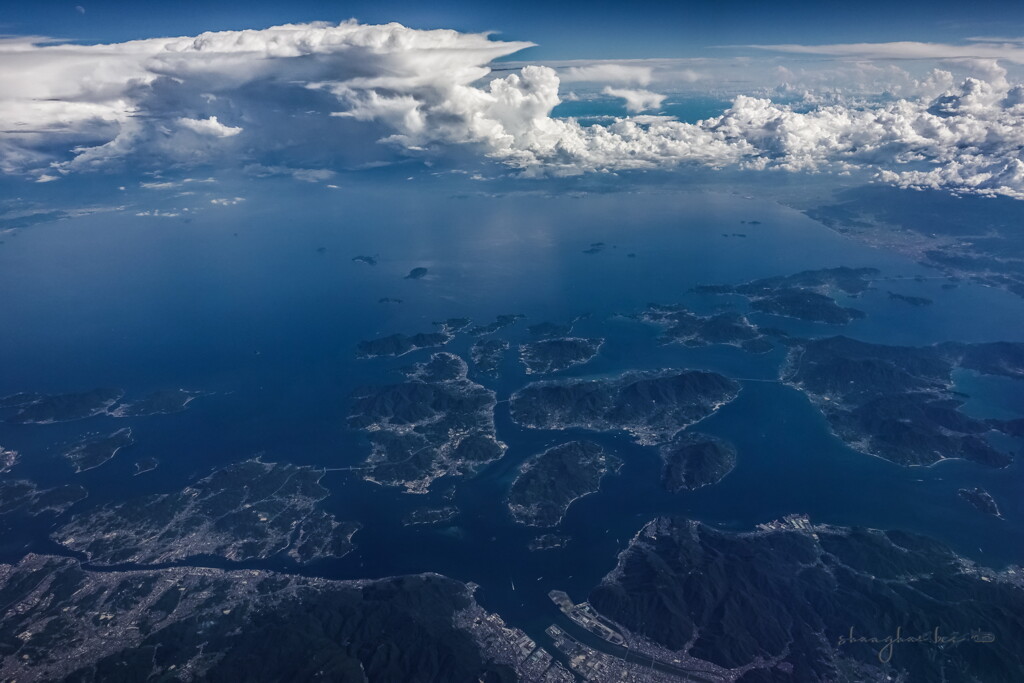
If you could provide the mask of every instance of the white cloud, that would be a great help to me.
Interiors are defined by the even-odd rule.
[[[178,217],[182,214],[180,212],[172,211],[150,210],[137,212],[135,215],[141,217],[154,217],[169,218]]]
[[[208,135],[214,137],[231,137],[237,135],[243,131],[243,128],[229,126],[219,122],[217,116],[210,116],[209,118],[203,119],[196,119],[184,117],[178,119],[178,123],[184,127],[192,131],[202,135]]]
[[[405,155],[439,155],[459,146],[530,175],[663,168],[683,164],[805,171],[867,170],[892,184],[1024,197],[1024,87],[1012,84],[994,57],[1024,64],[1024,47],[1020,43],[979,41],[965,46],[901,43],[832,46],[761,46],[772,50],[848,57],[842,75],[867,87],[880,81],[893,84],[885,98],[853,98],[841,88],[800,89],[794,82],[815,79],[798,65],[783,72],[771,62],[758,67],[772,75],[789,105],[768,98],[739,95],[722,115],[691,123],[657,116],[628,116],[591,125],[551,115],[561,100],[559,70],[533,64],[495,78],[490,63],[530,45],[448,30],[420,31],[393,24],[372,27],[346,21],[338,25],[308,24],[101,45],[56,44],[39,38],[0,38],[0,172],[28,172],[33,177],[97,169],[123,159],[144,159],[155,165],[189,167],[218,160],[241,165],[253,175],[286,174],[307,182],[326,182],[335,175],[323,153],[380,140]],[[563,63],[560,73],[568,79],[605,84],[604,94],[623,98],[631,113],[660,108],[665,97],[641,86],[700,79],[700,62]],[[974,74],[957,84],[951,70],[916,73],[873,61],[882,58],[956,60],[949,68]],[[740,76],[748,69],[740,59],[723,66]],[[361,159],[362,168],[387,163],[378,159]]]
[[[10,172],[58,161],[67,172],[99,167],[144,147],[187,164],[212,153],[208,143],[180,138],[169,124],[191,132],[223,137],[240,132],[219,122],[219,112],[202,111],[216,105],[230,112],[232,95],[253,82],[280,88],[330,79],[363,87],[402,88],[453,77],[467,83],[488,74],[488,62],[526,47],[531,43],[491,41],[486,34],[465,34],[449,30],[418,31],[395,24],[368,26],[349,21],[338,24],[317,23],[279,26],[266,29],[207,33],[194,37],[159,38],[104,45],[65,44],[38,37],[0,38],[0,170]],[[50,151],[55,138],[64,142],[72,158],[54,159]]]
[[[572,66],[559,71],[560,80],[565,83],[580,82],[594,82],[604,84],[633,85],[646,86],[651,83],[653,67],[646,65],[634,65],[602,62],[579,66]]]
[[[315,183],[325,181],[333,178],[336,174],[333,170],[327,169],[297,168],[282,166],[266,166],[259,164],[253,164],[246,166],[243,170],[247,173],[256,177],[263,177],[279,175],[289,175],[300,181]]]
[[[658,109],[667,96],[641,89],[628,89],[605,87],[602,91],[603,94],[613,97],[625,99],[626,104],[626,108],[628,112],[637,113],[653,109]]]
[[[246,200],[242,197],[236,197],[232,198],[215,198],[210,200],[210,203],[217,206],[234,206]]]
[[[927,59],[931,60],[946,59],[995,59],[1024,65],[1024,44],[1019,41],[1007,42],[999,42],[995,40],[980,41],[976,38],[974,43],[966,45],[905,41],[881,43],[864,43],[805,45],[800,44],[754,45],[745,45],[741,47],[783,53],[821,55],[875,59]]]

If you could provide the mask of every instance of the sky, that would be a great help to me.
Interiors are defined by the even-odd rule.
[[[863,174],[874,180],[899,186],[1024,199],[1024,12],[1017,3],[871,2],[564,3],[435,3],[191,2],[9,3],[0,15],[0,175],[35,183],[54,183],[80,174],[129,173],[158,186],[167,178],[230,170],[257,176],[288,174],[303,182],[332,183],[338,174],[404,163],[485,179],[499,175],[533,178],[700,167],[800,173]]]
[[[944,42],[980,35],[1024,36],[1024,9],[1019,2],[930,0],[840,2],[816,0],[752,0],[628,2],[521,0],[514,2],[483,2],[476,0],[333,1],[313,0],[178,0],[172,2],[109,0],[7,2],[0,16],[0,32],[23,35],[43,35],[87,42],[114,42],[147,37],[193,35],[206,31],[258,28],[287,23],[357,19],[364,24],[397,21],[414,28],[450,28],[465,32],[495,31],[503,40],[529,40],[539,45],[527,54],[532,59],[695,57],[711,47],[767,43],[842,43],[908,41]]]

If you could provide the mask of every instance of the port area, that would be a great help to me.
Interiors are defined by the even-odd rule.
[[[553,590],[547,595],[564,614],[574,622],[599,637],[614,645],[621,646],[626,646],[626,641],[623,635],[605,618],[598,614],[588,602],[574,604],[568,595],[564,591]]]

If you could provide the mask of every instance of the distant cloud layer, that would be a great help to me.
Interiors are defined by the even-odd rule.
[[[880,59],[984,59],[1001,60],[1018,64],[1024,64],[1024,40],[1017,38],[971,38],[968,45],[958,45],[905,41],[881,43],[863,43],[820,45],[784,44],[772,45],[750,45],[746,47],[775,52]]]
[[[394,24],[371,26],[346,21],[340,25],[310,24],[93,46],[57,44],[36,38],[0,38],[0,170],[44,179],[132,160],[175,166],[223,162],[259,169],[282,168],[281,156],[291,152],[286,171],[304,179],[323,180],[332,175],[321,163],[323,148],[356,146],[367,130],[403,154],[443,154],[462,147],[530,175],[663,168],[689,163],[798,171],[866,170],[893,184],[1024,198],[1024,88],[1010,83],[994,57],[1014,62],[1018,43],[979,42],[967,47],[906,43],[860,46],[773,46],[783,51],[862,57],[876,55],[971,59],[975,76],[956,84],[951,73],[939,70],[913,85],[914,97],[851,101],[833,93],[817,103],[810,95],[794,106],[762,97],[738,96],[722,115],[691,124],[663,116],[624,116],[602,126],[551,115],[560,101],[560,81],[593,84],[603,96],[622,99],[628,112],[658,112],[665,103],[650,65],[600,62],[554,69],[533,64],[496,78],[491,63],[531,45],[445,30],[419,31]],[[681,68],[679,80],[702,83],[702,74]]]

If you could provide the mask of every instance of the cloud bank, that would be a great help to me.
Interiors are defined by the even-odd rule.
[[[1024,40],[1017,38],[974,38],[970,44],[960,45],[906,41],[879,43],[861,43],[814,45],[790,44],[762,45],[747,45],[742,47],[775,52],[875,59],[895,59],[899,60],[916,59],[981,59],[1000,60],[1017,64],[1024,64]]]
[[[332,176],[325,150],[353,148],[370,139],[404,155],[476,154],[528,175],[559,174],[669,168],[683,164],[808,172],[864,170],[891,184],[1024,198],[1024,87],[1010,83],[996,60],[972,60],[975,76],[956,84],[951,73],[938,70],[915,86],[915,97],[849,101],[838,95],[787,105],[764,97],[738,96],[722,115],[691,123],[664,116],[623,116],[610,123],[587,125],[573,118],[555,116],[561,81],[595,83],[606,96],[623,99],[629,113],[660,109],[666,97],[650,90],[651,68],[640,64],[599,63],[555,69],[533,64],[503,76],[492,72],[495,61],[532,45],[446,30],[413,30],[397,24],[363,25],[350,21],[335,25],[318,23],[91,46],[57,44],[38,38],[0,39],[0,172],[28,174],[41,179],[128,162],[184,166],[203,163],[234,163],[257,169],[284,168],[295,176],[320,182]],[[860,55],[861,47],[849,46],[828,54]]]

